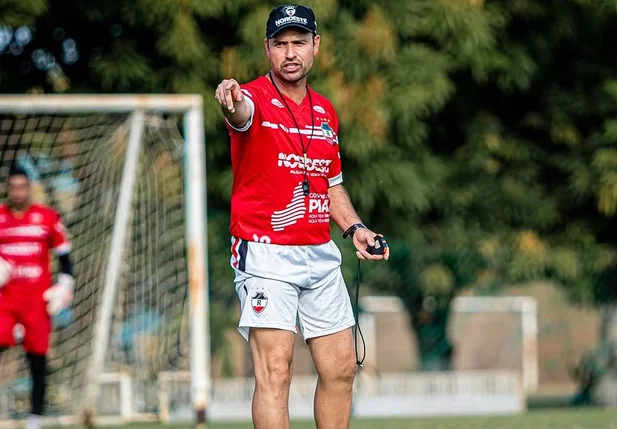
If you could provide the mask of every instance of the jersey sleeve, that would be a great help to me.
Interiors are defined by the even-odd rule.
[[[251,110],[251,114],[248,121],[245,125],[240,128],[238,128],[230,124],[226,117],[225,119],[225,123],[230,133],[245,133],[250,130],[253,123],[259,106],[258,99],[258,94],[257,89],[248,85],[240,85],[241,91],[244,97],[250,105]]]
[[[49,245],[56,255],[61,255],[69,253],[71,247],[66,228],[63,222],[61,216],[57,212],[53,211],[51,215],[50,223],[51,222],[49,238]]]
[[[338,117],[334,108],[331,106],[331,114],[333,121],[332,126],[334,133],[335,144],[336,152],[333,158],[329,172],[328,176],[329,188],[340,184],[343,182],[342,169],[340,154],[340,150],[338,130]]]

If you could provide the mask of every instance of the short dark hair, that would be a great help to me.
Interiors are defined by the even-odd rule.
[[[11,177],[18,176],[23,176],[27,178],[29,181],[29,177],[26,170],[21,166],[17,164],[13,164],[9,169],[8,178],[9,180]]]

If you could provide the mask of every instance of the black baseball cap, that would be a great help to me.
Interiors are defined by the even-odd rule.
[[[317,25],[314,13],[310,7],[298,4],[278,6],[271,11],[266,25],[266,37],[269,39],[276,35],[281,29],[292,27],[297,27],[313,34],[317,34]]]

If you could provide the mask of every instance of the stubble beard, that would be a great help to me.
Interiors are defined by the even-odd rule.
[[[305,79],[308,74],[310,70],[310,68],[306,67],[302,62],[300,65],[300,71],[301,73],[298,78],[292,79],[287,78],[284,72],[283,66],[279,67],[278,73],[276,73],[277,77],[284,82],[290,84],[295,84]]]

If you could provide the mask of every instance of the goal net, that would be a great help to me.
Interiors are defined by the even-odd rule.
[[[81,418],[86,410],[99,416],[120,416],[125,420],[157,413],[159,374],[170,371],[189,371],[196,378],[194,404],[199,409],[205,407],[207,367],[205,268],[205,238],[201,224],[205,222],[203,196],[203,141],[200,98],[188,96],[166,97],[104,97],[25,96],[21,97],[0,97],[0,195],[6,196],[6,178],[10,165],[17,164],[24,168],[32,181],[33,199],[56,209],[63,217],[72,245],[71,255],[77,283],[72,307],[54,318],[48,362],[48,386],[46,414],[74,421]],[[25,354],[19,346],[0,355],[0,420],[20,419],[29,413],[30,378]],[[23,328],[18,324],[13,332],[18,342],[23,336]],[[55,259],[51,270],[57,271]]]
[[[520,374],[523,389],[527,392],[534,392],[538,387],[538,343],[537,306],[535,300],[530,297],[461,296],[453,301],[450,334],[457,350],[457,354],[454,364],[455,369],[461,371],[496,369],[515,371]]]

